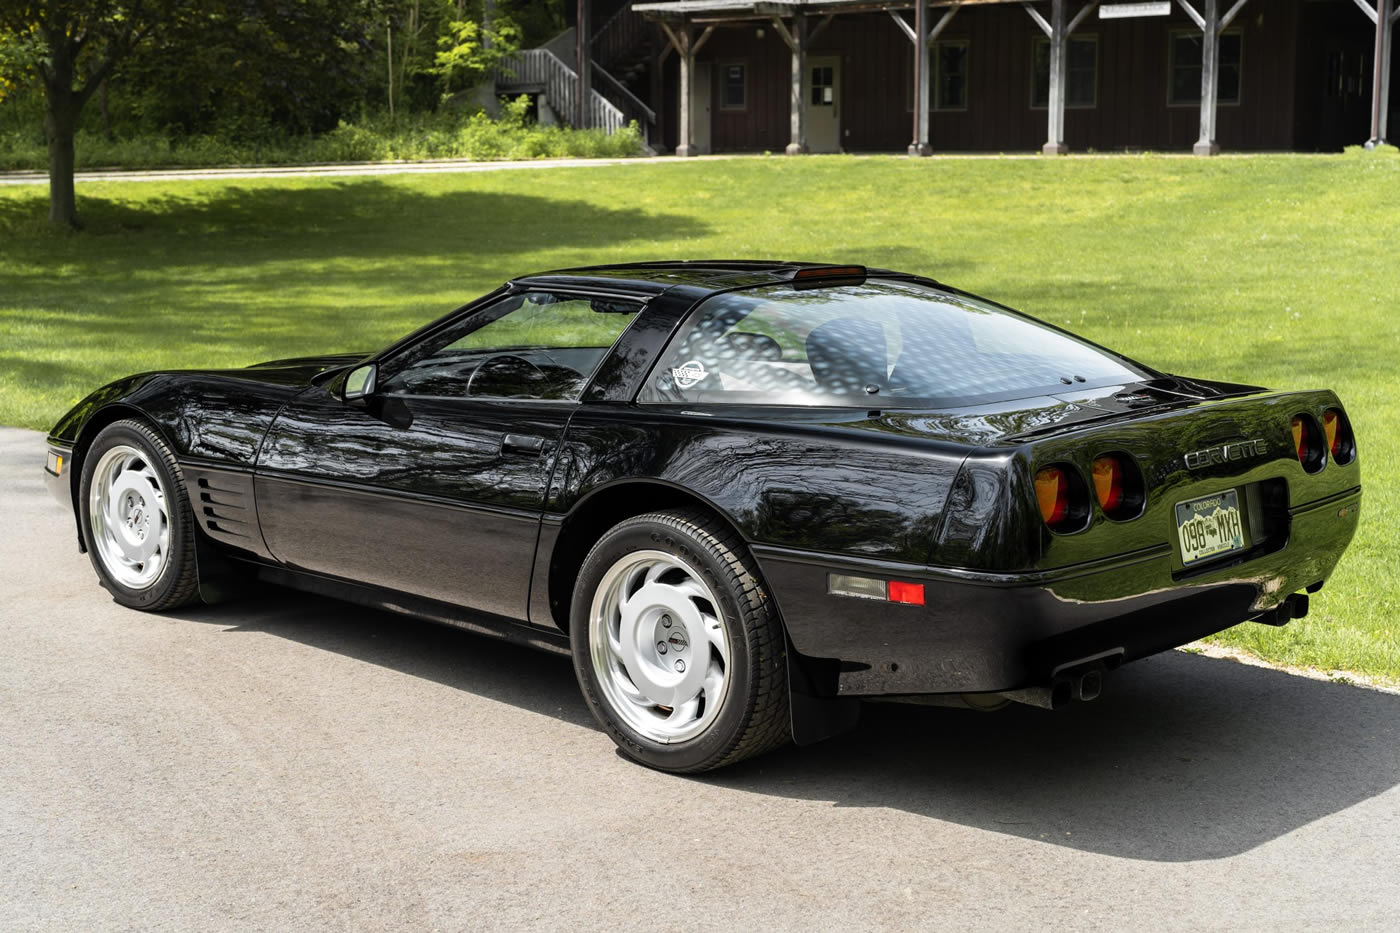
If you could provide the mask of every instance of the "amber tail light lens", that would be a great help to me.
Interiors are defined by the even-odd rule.
[[[1098,456],[1092,463],[1091,472],[1095,495],[1101,509],[1109,518],[1120,521],[1134,518],[1141,514],[1145,499],[1144,483],[1141,472],[1133,458],[1126,454],[1117,453]]]
[[[1040,470],[1035,477],[1036,493],[1042,517],[1045,523],[1053,527],[1063,521],[1068,516],[1068,485],[1064,470],[1056,466]]]
[[[1123,502],[1123,467],[1116,457],[1103,456],[1096,459],[1092,465],[1092,477],[1097,499],[1102,509],[1107,513],[1115,511]]]
[[[1035,491],[1042,519],[1051,530],[1059,532],[1075,531],[1084,525],[1088,512],[1087,492],[1078,473],[1068,466],[1055,465],[1040,469],[1035,476]]]
[[[1323,415],[1323,430],[1328,450],[1333,461],[1339,464],[1346,464],[1352,461],[1355,455],[1355,445],[1352,431],[1344,413],[1337,409],[1327,409]]]
[[[1321,470],[1325,464],[1326,454],[1322,432],[1318,428],[1315,421],[1309,416],[1300,414],[1293,417],[1291,423],[1291,432],[1295,451],[1300,463],[1306,472],[1315,473]]]

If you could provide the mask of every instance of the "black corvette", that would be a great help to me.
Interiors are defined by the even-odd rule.
[[[1361,492],[1356,443],[1340,400],[1329,390],[1285,393],[1161,373],[1018,313],[925,278],[854,266],[756,262],[667,262],[571,270],[520,278],[375,354],[284,360],[238,370],[146,373],[100,388],[66,415],[50,434],[46,480],[76,514],[79,544],[118,603],[151,611],[228,597],[249,577],[299,587],[571,654],[588,705],[625,754],[666,771],[706,771],[794,740],[811,742],[853,725],[863,697],[992,707],[1016,700],[1048,707],[1097,697],[1105,671],[1248,620],[1279,625],[1306,612],[1356,530]]]

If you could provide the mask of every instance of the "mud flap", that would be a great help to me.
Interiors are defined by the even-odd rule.
[[[212,605],[230,600],[239,593],[246,591],[251,576],[236,566],[215,548],[197,528],[194,535],[195,545],[196,573],[200,600],[205,604]]]
[[[803,664],[798,662],[796,652],[789,643],[786,654],[788,675],[791,733],[794,744],[801,746],[813,744],[849,731],[857,725],[860,717],[861,705],[859,701],[847,698],[828,698],[815,695],[810,678]]]

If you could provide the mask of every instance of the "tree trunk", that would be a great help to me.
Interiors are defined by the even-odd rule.
[[[72,87],[72,63],[63,56],[54,55],[45,89],[45,129],[49,158],[50,206],[49,220],[54,224],[76,229],[79,225],[77,216],[74,187],[75,156],[74,141],[78,117],[82,102]]]
[[[45,123],[49,160],[50,211],[49,218],[51,223],[75,229],[79,227],[76,209],[74,176],[75,166],[74,138],[76,121],[76,110],[70,107],[55,108],[51,97],[46,110]]]
[[[78,116],[84,100],[74,89],[74,54],[71,44],[63,37],[56,41],[49,37],[50,58],[44,71],[45,113],[44,124],[49,156],[50,206],[50,223],[74,229],[78,228],[74,186],[74,171],[75,165],[74,140]]]

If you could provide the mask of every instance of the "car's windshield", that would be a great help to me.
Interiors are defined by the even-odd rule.
[[[1120,358],[1015,313],[918,283],[873,279],[861,283],[802,290],[783,284],[718,295],[706,300],[683,327],[640,398],[644,401],[876,407],[915,407],[965,403],[1061,390],[1074,385],[1102,385],[1139,380],[1147,375]]]

